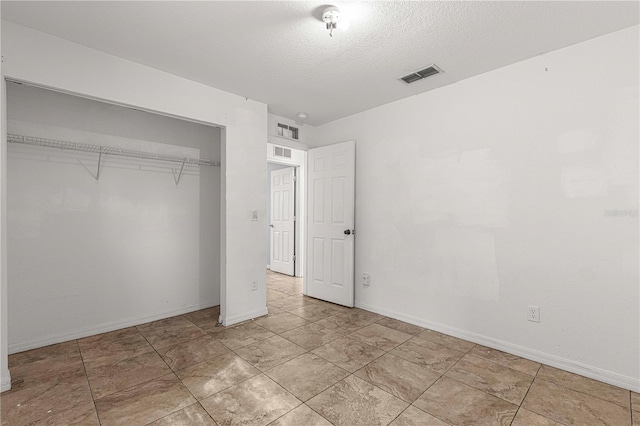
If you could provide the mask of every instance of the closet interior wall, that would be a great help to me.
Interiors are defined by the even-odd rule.
[[[188,166],[176,184],[180,165],[134,159],[105,157],[102,162],[98,181],[96,177],[97,154],[11,144],[8,150],[8,285],[9,353],[16,352],[220,304],[220,166]],[[221,129],[24,85],[7,83],[8,133],[51,139],[94,144],[220,161]]]

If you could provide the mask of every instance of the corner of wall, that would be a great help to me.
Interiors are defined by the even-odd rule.
[[[0,219],[0,392],[11,389],[11,379],[8,367],[8,323],[7,300],[7,276],[6,215],[6,176],[7,172],[6,163],[7,144],[6,135],[6,83],[0,67],[0,96],[1,100],[0,111]]]
[[[1,380],[0,378],[0,393],[3,392],[7,391],[11,389],[11,379],[9,370],[0,373]]]
[[[265,305],[265,307],[260,309],[226,317],[223,323],[224,326],[231,326],[245,321],[252,320],[259,317],[264,316],[268,314],[268,309]]]

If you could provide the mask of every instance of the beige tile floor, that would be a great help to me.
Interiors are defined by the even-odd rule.
[[[0,396],[1,425],[290,425],[298,426],[329,425],[457,425],[461,424],[538,425],[577,424],[640,425],[640,395],[488,348],[359,309],[349,309],[302,296],[302,280],[268,272],[269,315],[231,328],[216,326],[219,308],[213,308],[13,355],[9,359],[14,388]]]

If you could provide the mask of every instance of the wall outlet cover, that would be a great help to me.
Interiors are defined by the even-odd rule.
[[[527,309],[527,315],[528,321],[539,323],[540,321],[540,308],[536,306],[529,306]]]

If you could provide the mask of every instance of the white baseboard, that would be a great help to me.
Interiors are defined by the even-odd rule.
[[[360,308],[409,323],[473,342],[488,347],[512,354],[596,380],[636,392],[640,392],[640,379],[623,375],[607,370],[574,361],[554,355],[479,334],[438,323],[427,321],[401,313],[391,311],[362,303],[356,301],[356,307]]]
[[[129,318],[125,320],[105,323],[81,329],[49,336],[24,342],[10,343],[7,350],[11,354],[77,339],[142,324],[207,308],[219,305],[220,301],[210,301],[208,302],[181,308],[176,310],[168,311],[140,317]]]
[[[0,387],[0,392],[4,392],[10,390],[11,388],[11,378],[9,370],[8,370],[1,372]]]
[[[226,317],[222,322],[224,326],[228,326],[232,325],[259,317],[264,316],[268,314],[268,310],[266,306],[258,310],[252,311],[247,312]]]

